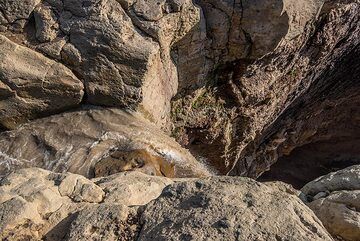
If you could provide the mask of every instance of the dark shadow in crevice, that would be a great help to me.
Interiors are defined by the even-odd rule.
[[[297,148],[292,151],[290,155],[281,157],[271,168],[270,170],[261,175],[257,180],[263,182],[270,181],[280,181],[291,184],[295,188],[299,189],[309,182],[323,175],[346,168],[350,166],[360,164],[360,139],[343,140],[334,140],[311,143]]]

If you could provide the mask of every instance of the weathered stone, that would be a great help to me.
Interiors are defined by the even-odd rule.
[[[274,181],[272,182],[264,182],[264,184],[273,189],[276,190],[282,191],[287,193],[290,194],[294,195],[299,196],[301,192],[298,190],[297,190],[289,184],[278,181]]]
[[[145,210],[141,217],[142,227],[139,240],[229,240],[332,240],[332,239],[315,215],[295,196],[270,188],[251,179],[230,177],[213,177],[208,179],[173,184],[165,188],[161,196],[147,205]]]
[[[90,177],[108,175],[118,172],[134,170],[142,171],[149,174],[176,177],[207,176],[211,173],[185,149],[138,114],[126,112],[118,109],[109,109],[97,107],[89,107],[82,109],[37,120],[24,125],[12,131],[0,133],[0,175],[3,175],[14,169],[36,166],[59,172],[68,171]]]
[[[36,118],[76,106],[81,102],[83,95],[83,84],[68,68],[61,64],[49,59],[38,53],[25,47],[19,46],[0,34],[0,124],[5,127],[12,128],[20,123],[25,122],[30,119]]]
[[[349,191],[343,190],[345,191],[334,192],[326,197],[317,199],[309,204],[309,206],[314,212],[317,216],[322,222],[326,229],[335,237],[341,238],[342,240],[357,241],[360,236],[360,201],[360,190]]]
[[[199,10],[190,0],[182,1],[119,1],[113,0],[107,1],[83,0],[79,1],[67,0],[60,3],[56,1],[47,1],[38,5],[34,11],[36,32],[36,36],[39,41],[51,43],[64,34],[68,36],[68,43],[64,45],[61,54],[61,61],[67,64],[83,78],[86,89],[88,103],[100,105],[124,107],[139,110],[155,123],[164,128],[169,128],[170,122],[170,100],[177,92],[177,71],[170,55],[171,46],[181,39],[199,20]],[[51,51],[47,47],[46,52]],[[36,42],[31,44],[36,46]]]
[[[347,190],[360,190],[360,165],[355,165],[357,166],[352,166],[339,171],[335,172],[322,176],[311,182],[305,185],[300,191],[311,198],[315,196],[319,193],[324,192],[328,192],[328,193],[336,191]]]
[[[106,203],[120,203],[124,205],[130,206],[139,205],[144,205],[157,198],[165,187],[173,183],[174,182],[170,179],[162,177],[149,176],[145,174],[137,172],[127,172],[125,173],[121,173],[107,177],[100,178],[92,180],[106,192],[106,195],[104,201]]]
[[[360,3],[356,1],[283,1],[266,8],[272,1],[247,1],[237,5],[232,1],[210,1],[202,0],[205,18],[210,22],[207,26],[209,36],[213,36],[212,47],[217,55],[226,56],[221,58],[226,63],[216,65],[215,72],[211,75],[206,87],[192,91],[187,95],[179,95],[173,102],[172,115],[174,123],[173,136],[196,156],[202,156],[207,163],[223,174],[250,176],[256,178],[264,172],[282,156],[288,155],[297,147],[321,141],[337,142],[352,141],[354,150],[359,150],[358,139],[359,127],[355,124],[359,116],[360,90],[357,74],[359,70],[359,15]],[[232,26],[230,33],[237,34],[234,29],[245,30],[249,42],[234,37],[249,48],[236,44],[241,50],[233,52],[233,60],[227,49],[228,38],[222,34]],[[231,19],[242,17],[241,13],[245,14],[241,20],[245,24],[228,24]],[[207,16],[222,16],[222,18],[207,18]],[[185,92],[191,88],[184,83]],[[195,63],[204,66],[196,57]],[[211,61],[217,58],[207,56]],[[275,30],[269,34],[270,29]],[[226,19],[226,23],[220,24]]]
[[[27,169],[19,170],[11,174],[2,180],[0,184],[0,239],[9,240],[39,240],[62,221],[81,208],[87,205],[86,203],[73,203],[72,198],[76,199],[79,194],[69,193],[61,193],[58,187],[64,185],[61,181],[71,177],[74,174],[54,174],[44,170],[33,168]],[[86,184],[79,184],[78,189],[86,188]],[[49,240],[59,240],[60,237],[55,235]]]
[[[322,222],[327,229],[333,236],[344,240],[355,241],[359,239],[360,235],[360,166],[357,165],[320,177],[304,186],[301,190],[309,206]]]
[[[2,0],[0,3],[0,8],[2,13],[8,22],[9,23],[13,23],[18,20],[27,20],[34,9],[41,1],[42,0],[26,0],[20,1],[6,0]]]
[[[0,181],[0,240],[40,240],[44,239],[53,241],[62,240],[82,240],[86,238],[93,239],[101,238],[108,240],[135,240],[139,230],[138,212],[136,208],[130,208],[126,206],[144,205],[156,198],[161,194],[163,188],[169,184],[173,183],[170,179],[150,176],[140,173],[128,173],[90,180],[78,175],[69,173],[64,174],[54,173],[39,168],[29,168],[15,171]]]
[[[41,42],[47,42],[52,41],[57,37],[59,28],[55,14],[49,5],[43,5],[38,7],[37,7],[34,12],[34,16],[36,25],[36,38]]]
[[[102,204],[97,206],[93,206],[82,210],[72,223],[66,240],[72,241],[89,240],[130,240],[128,241],[136,240],[140,228],[141,228],[139,224],[136,210],[127,207],[122,205],[114,204],[111,205],[107,204]]]
[[[149,176],[139,173],[120,174],[91,180],[69,173],[59,174],[36,168],[17,170],[0,181],[0,239],[11,240],[82,240],[87,239],[100,240],[177,240],[185,238],[219,240],[277,240],[281,239],[294,240],[332,240],[311,211],[295,196],[246,178],[228,177],[213,177],[205,179],[183,179],[173,183],[169,179]],[[84,198],[102,196],[101,192],[105,192],[104,199]],[[139,208],[133,205],[146,205]],[[161,194],[161,189],[168,185]]]

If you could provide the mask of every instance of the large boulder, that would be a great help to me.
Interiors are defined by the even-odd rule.
[[[40,167],[50,170],[60,172],[68,171],[90,177],[101,177],[124,171],[137,170],[153,175],[173,177],[205,176],[210,174],[206,167],[196,160],[187,150],[183,148],[171,138],[164,134],[155,126],[138,114],[110,108],[90,107],[83,109],[39,119],[24,125],[12,131],[0,133],[0,176],[12,170],[27,167]]]
[[[108,240],[118,240],[115,238],[122,238],[136,234],[138,225],[137,210],[126,206],[145,205],[160,195],[164,187],[172,183],[171,179],[150,176],[140,173],[128,173],[90,180],[82,176],[70,173],[60,174],[37,168],[29,168],[15,171],[0,181],[0,240],[39,240],[44,238],[48,240],[82,240],[86,237],[95,239],[97,235]]]
[[[105,194],[102,189],[95,184],[80,175],[66,174],[62,175],[39,169],[34,168],[16,171],[2,180],[0,184],[0,239],[17,240],[39,240],[62,221],[80,209],[84,206],[101,202]],[[58,240],[55,236],[60,235],[53,232],[53,240]]]
[[[338,237],[344,240],[354,241],[359,240],[360,234],[360,165],[356,166],[353,166],[321,177],[305,185],[301,190],[309,206],[322,222],[327,229],[333,236]]]
[[[34,1],[26,0],[11,5],[11,1],[5,1],[1,6],[6,18],[11,17],[15,19],[20,18],[29,24],[23,29],[23,34],[17,34],[16,39],[23,39],[26,44],[65,64],[78,74],[84,82],[87,95],[87,102],[91,104],[121,107],[140,110],[161,127],[168,128],[170,123],[170,100],[176,94],[178,83],[177,70],[170,54],[171,47],[182,38],[196,25],[200,18],[200,10],[189,0],[182,1],[168,0],[135,1],[125,0],[99,0]],[[10,35],[15,32],[10,29],[5,33]],[[8,26],[6,20],[3,26]]]
[[[330,236],[315,215],[296,196],[274,189],[250,179],[235,177],[212,177],[207,179],[177,183],[169,186],[165,189],[160,197],[147,205],[145,210],[141,217],[142,227],[138,240],[305,240],[333,240]]]
[[[173,183],[172,179],[167,178],[163,177],[151,176],[138,172],[123,172],[125,173],[120,173],[107,177],[97,178],[91,180],[95,183],[105,191],[106,195],[104,201],[107,203],[120,203],[124,205],[130,206],[137,205],[144,205],[153,200],[157,198],[165,187]]]
[[[7,128],[12,128],[25,121],[76,106],[82,101],[83,93],[83,84],[67,67],[48,58],[39,53],[25,47],[19,45],[0,34],[0,125]]]

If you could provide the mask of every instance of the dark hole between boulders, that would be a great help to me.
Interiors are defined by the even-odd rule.
[[[257,180],[263,182],[270,181],[280,181],[291,184],[295,188],[299,189],[309,182],[323,175],[346,168],[350,166],[360,164],[360,144],[359,140],[345,140],[341,141],[334,140],[330,141],[327,141],[312,143],[299,147],[293,150],[290,155],[281,157],[271,168],[270,170],[262,174]]]

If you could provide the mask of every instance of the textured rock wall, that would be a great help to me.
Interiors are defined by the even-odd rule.
[[[15,41],[37,50],[52,58],[64,63],[81,79],[85,86],[87,103],[141,110],[150,119],[164,128],[169,127],[170,99],[177,93],[177,70],[170,56],[171,46],[184,36],[199,20],[199,9],[193,5],[191,1],[117,1],[113,0],[69,1],[57,1],[32,1],[20,2],[4,1],[1,6],[3,19],[0,23],[4,34],[10,37]]]
[[[190,149],[194,155],[202,156],[221,173],[228,173],[256,177],[269,168],[279,157],[290,152],[296,147],[319,140],[328,139],[339,134],[331,133],[332,126],[336,127],[338,133],[344,130],[343,137],[355,141],[358,136],[357,111],[359,91],[358,66],[359,50],[359,1],[284,1],[280,12],[272,8],[263,9],[255,4],[250,5],[259,11],[259,15],[266,22],[268,14],[277,14],[278,18],[273,18],[277,27],[283,26],[286,30],[276,44],[263,38],[262,46],[254,47],[254,55],[228,63],[215,72],[207,86],[173,101],[172,115],[175,123],[173,134],[181,144]],[[271,41],[277,38],[257,29],[261,24],[253,25],[254,29],[245,31],[255,40],[257,36],[268,36]],[[262,57],[257,59],[256,50],[261,51]],[[353,134],[347,136],[347,128]],[[329,132],[326,138],[324,132]],[[242,12],[248,11],[244,7]]]
[[[164,134],[155,126],[136,113],[131,113],[112,108],[103,108],[90,106],[79,110],[51,116],[25,124],[16,130],[0,133],[0,177],[16,169],[27,167],[39,167],[59,172],[69,171],[89,177],[102,176],[124,171],[137,170],[153,175],[176,177],[206,176],[211,174],[205,166],[197,161],[194,157],[171,138]]]
[[[0,3],[0,30],[4,40],[0,48],[1,63],[0,120],[2,127],[14,129],[23,122],[88,104],[115,107],[136,111],[174,137],[184,147],[188,148],[198,159],[203,161],[217,173],[258,177],[282,156],[287,155],[297,147],[314,142],[339,139],[353,140],[358,138],[357,112],[359,87],[358,83],[359,31],[359,0],[256,1],[238,0],[200,0],[193,2],[189,0],[133,0],[82,0],[4,1]],[[18,61],[14,65],[27,67],[12,69],[9,59]],[[18,153],[6,152],[7,157],[17,159]],[[347,135],[343,129],[352,130]],[[31,58],[30,63],[23,64]]]

